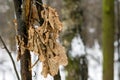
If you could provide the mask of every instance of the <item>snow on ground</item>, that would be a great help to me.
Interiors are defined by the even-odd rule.
[[[89,79],[87,80],[102,80],[102,53],[98,43],[96,39],[95,44],[93,48],[86,48],[85,50],[85,48],[80,37],[81,36],[76,36],[72,41],[71,46],[72,44],[72,50],[70,52],[73,57],[77,56],[75,55],[79,55],[79,56],[84,54],[87,53],[88,64],[89,68]],[[5,49],[0,48],[0,80],[17,80],[16,75],[14,71],[13,66],[9,57],[6,51],[5,50]],[[54,78],[49,75],[48,76],[46,79],[41,75],[40,75],[42,70],[42,66],[41,65],[43,64],[39,63],[41,64],[37,64],[33,69],[33,80],[54,80],[52,79]],[[116,61],[115,64],[115,76],[114,80],[118,80],[118,62]],[[60,71],[61,69],[60,73],[62,77],[62,80],[65,80],[65,76],[66,72],[65,72],[63,67],[61,65],[60,67]],[[20,66],[19,62],[16,61],[16,55],[11,55],[13,56],[15,61],[17,65],[18,72],[20,72]],[[33,56],[32,58],[32,62],[33,64],[36,60],[37,59],[36,56],[32,55]],[[115,49],[115,61],[118,57],[117,52]],[[115,46],[117,45],[115,42]],[[86,49],[86,53],[85,51]]]

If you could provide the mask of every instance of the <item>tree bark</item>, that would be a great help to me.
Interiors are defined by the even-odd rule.
[[[39,20],[40,26],[42,25],[44,21],[42,17],[41,16],[41,11],[43,10],[42,3],[43,5],[42,0],[36,0],[36,5],[38,12],[39,19],[40,21]]]
[[[61,80],[60,73],[59,71],[58,74],[54,76],[54,80]]]
[[[23,3],[22,0],[14,0],[14,3],[16,15],[18,27],[17,30],[17,34],[23,39],[24,45],[25,46],[27,46],[28,40],[28,35],[27,30],[29,26],[29,14],[30,10],[29,12],[30,8],[30,1],[32,0],[23,0]],[[22,56],[21,57],[20,61],[21,67],[21,80],[32,80],[32,74],[30,69],[31,65],[31,60],[30,51],[27,49],[26,48]],[[23,4],[23,11],[21,8],[22,2]]]
[[[102,36],[102,40],[103,44],[102,43],[103,47],[103,80],[114,80],[114,0],[103,0],[103,8],[102,12],[103,10],[102,25],[102,30],[103,28],[102,34],[103,32]]]

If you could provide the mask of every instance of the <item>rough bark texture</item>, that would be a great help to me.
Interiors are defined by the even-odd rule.
[[[103,44],[103,80],[114,80],[114,44],[113,46],[114,40],[114,0],[103,0],[103,19],[102,17],[103,21],[102,24],[103,34],[102,38]]]
[[[31,66],[31,60],[30,53],[27,49],[25,52],[25,53],[21,58],[21,80],[32,80],[32,75],[30,70],[29,70]]]
[[[28,40],[28,36],[27,29],[29,25],[28,26],[29,14],[29,9],[28,9],[30,6],[30,0],[25,0],[22,2],[23,1],[21,0],[14,0],[15,9],[17,20],[18,28],[17,32],[19,36],[20,34],[21,39],[22,37],[26,47]],[[29,50],[26,49],[24,52],[24,53],[21,57],[21,61],[20,59],[21,65],[21,80],[32,80],[32,75],[30,70],[29,70],[31,66],[31,59]],[[23,11],[21,8],[22,3],[23,3],[24,3],[23,6]],[[24,11],[25,14],[23,14]]]

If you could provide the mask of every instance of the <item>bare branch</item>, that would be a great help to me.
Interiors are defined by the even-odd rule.
[[[30,69],[31,71],[33,67],[38,63],[39,59],[39,57],[31,67]]]
[[[4,48],[7,52],[12,62],[16,75],[18,79],[19,80],[20,80],[20,78],[17,71],[14,59],[13,58],[10,51],[8,49],[6,45],[1,36],[0,35],[0,39],[4,47]]]

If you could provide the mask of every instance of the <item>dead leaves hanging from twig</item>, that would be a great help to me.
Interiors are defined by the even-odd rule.
[[[53,76],[55,76],[58,72],[59,65],[65,65],[63,66],[67,65],[68,61],[67,63],[67,56],[66,56],[64,47],[61,46],[63,45],[61,45],[56,41],[59,36],[59,33],[62,29],[62,24],[59,19],[56,10],[52,8],[45,5],[43,5],[43,9],[44,8],[41,12],[41,15],[44,21],[42,25],[36,28],[34,27],[35,21],[35,19],[38,20],[37,14],[33,12],[32,15],[33,18],[30,20],[32,21],[30,25],[29,24],[28,35],[28,43],[26,47],[24,45],[23,41],[18,36],[17,38],[19,47],[18,50],[18,60],[23,53],[25,48],[29,49],[29,50],[34,52],[35,54],[39,56],[39,60],[43,63],[42,75],[44,75],[44,77],[47,77],[47,74],[49,74]],[[33,11],[36,11],[36,7],[34,5]]]

